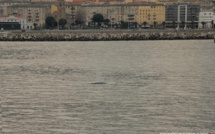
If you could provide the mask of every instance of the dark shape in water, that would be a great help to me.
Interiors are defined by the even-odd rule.
[[[90,83],[93,84],[108,84],[105,82],[92,82],[94,83]]]

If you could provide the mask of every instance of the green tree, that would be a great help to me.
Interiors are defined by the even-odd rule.
[[[128,22],[121,21],[120,24],[121,24],[121,28],[124,29],[128,28]]]
[[[64,29],[65,25],[67,24],[67,20],[65,19],[60,19],[59,22],[59,26],[62,28],[60,29]]]
[[[155,20],[153,26],[154,24],[154,29],[156,27],[157,23]]]
[[[136,22],[133,23],[135,28],[139,27],[138,26],[138,23]]]
[[[104,24],[107,25],[111,22],[110,21],[109,19],[104,19]]]
[[[104,18],[102,14],[97,14],[93,15],[92,21],[95,23],[95,22],[98,23],[99,26],[101,26],[101,23],[104,22]]]
[[[37,28],[37,23],[35,23],[33,24],[35,31],[37,29],[36,26]]]
[[[146,27],[147,23],[145,20],[143,23],[144,27]]]
[[[57,23],[55,19],[51,16],[47,17],[45,21],[45,25],[47,29],[53,29],[57,27]]]
[[[212,29],[214,29],[214,21],[213,20],[211,21]]]

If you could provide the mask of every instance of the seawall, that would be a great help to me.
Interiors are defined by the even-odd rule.
[[[22,32],[18,31],[8,32],[0,32],[0,41],[105,41],[126,40],[179,40],[200,39],[213,39],[214,37],[214,33],[211,29],[211,31],[201,30],[203,31],[194,30],[184,31],[186,30],[178,31],[175,30],[171,31],[164,31],[166,30],[158,31],[160,30],[154,31],[106,31],[98,30],[100,31],[96,31],[90,30],[92,31],[36,31]]]

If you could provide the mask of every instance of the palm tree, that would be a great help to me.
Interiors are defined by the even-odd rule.
[[[202,21],[201,24],[202,22],[202,27],[204,30],[206,22]]]
[[[34,23],[33,25],[35,30],[36,30],[37,24],[38,23]]]
[[[174,30],[176,26],[176,22],[174,20],[173,23],[172,22],[173,25]]]
[[[59,22],[59,26],[61,26],[61,29],[64,29],[64,27],[67,23],[67,20],[65,19],[60,19]]]
[[[156,20],[155,22],[154,20],[154,29],[157,24]]]
[[[166,21],[162,22],[162,25],[165,30],[166,26],[166,22],[164,22]]]
[[[146,27],[147,23],[145,20],[143,23],[144,27]]]
[[[195,22],[193,20],[191,23],[192,29],[196,28],[195,27]]]
[[[181,24],[184,29],[185,27],[186,22],[184,21],[182,21]]]

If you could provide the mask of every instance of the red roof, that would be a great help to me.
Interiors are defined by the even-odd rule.
[[[96,2],[96,0],[74,0],[71,2],[65,2],[68,4],[72,4],[70,5],[77,4],[85,3],[92,2]]]

